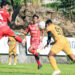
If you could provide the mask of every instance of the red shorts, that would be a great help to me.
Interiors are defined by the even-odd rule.
[[[31,46],[32,46],[34,50],[38,49],[38,48],[40,44],[40,39],[33,39],[35,40],[31,40]]]
[[[14,31],[13,30],[8,27],[10,26],[1,26],[0,29],[0,39],[4,36],[13,36],[14,35]]]

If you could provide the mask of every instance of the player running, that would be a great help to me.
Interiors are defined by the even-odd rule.
[[[23,43],[24,43],[24,41],[12,31],[9,27],[7,23],[7,21],[11,22],[12,18],[13,11],[10,12],[10,15],[8,11],[7,11],[9,8],[9,2],[5,1],[4,0],[1,4],[0,15],[0,39],[4,36],[13,36],[18,42]]]
[[[42,41],[43,37],[41,39],[40,36],[41,32],[42,32],[44,37],[44,33],[43,29],[42,31],[40,31],[38,22],[39,18],[39,16],[35,14],[36,15],[33,15],[32,19],[33,17],[33,24],[29,25],[26,31],[27,32],[23,32],[25,35],[29,33],[30,33],[31,37],[30,44],[31,42],[31,45],[28,50],[29,52],[33,54],[36,60],[38,65],[38,69],[40,69],[42,66],[39,59],[39,52],[38,54],[37,50],[40,44],[40,41]]]
[[[56,75],[61,73],[61,72],[57,66],[56,61],[54,57],[56,55],[61,51],[63,50],[74,62],[75,60],[75,56],[74,56],[70,47],[70,45],[68,39],[65,37],[64,37],[62,29],[58,26],[53,24],[51,20],[47,20],[46,23],[47,30],[48,36],[47,45],[44,47],[46,47],[50,44],[51,38],[52,37],[53,37],[55,42],[51,43],[51,45],[53,45],[48,55],[49,60],[54,70],[53,74],[51,75]]]

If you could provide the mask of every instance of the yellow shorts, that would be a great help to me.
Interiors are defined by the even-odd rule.
[[[12,54],[16,55],[17,48],[15,47],[17,46],[12,45],[14,46],[9,46],[9,55],[13,55]]]
[[[71,50],[69,42],[67,38],[62,38],[59,40],[52,46],[51,51],[55,53],[56,54],[57,54],[61,51],[63,51],[68,55],[72,54],[72,50]]]

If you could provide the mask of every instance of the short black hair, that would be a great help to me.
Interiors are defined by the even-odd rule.
[[[1,7],[2,7],[6,5],[10,5],[10,3],[6,1],[2,1],[1,3]]]
[[[47,27],[47,24],[51,24],[52,22],[49,18],[45,23],[45,27]]]
[[[39,16],[35,14],[32,16],[32,18],[37,17],[39,20]]]

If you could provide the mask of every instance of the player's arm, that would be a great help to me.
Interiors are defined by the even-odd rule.
[[[26,35],[30,32],[30,28],[29,25],[26,31],[22,29],[21,30],[21,34],[22,32],[25,36],[24,37],[25,42],[27,42]]]
[[[44,37],[44,30],[41,30],[42,34],[41,41],[40,39],[41,43]]]
[[[21,30],[21,34],[22,32],[25,36],[30,32],[30,28],[28,27],[26,31],[22,29]]]
[[[44,48],[45,48],[49,45],[51,41],[52,33],[49,31],[47,32],[48,36],[47,43]]]
[[[28,33],[22,29],[21,28],[21,33],[22,33],[26,36]]]
[[[11,22],[13,13],[13,9],[10,13],[10,15],[8,12],[7,16],[8,14],[8,18],[7,18],[9,22]]]

